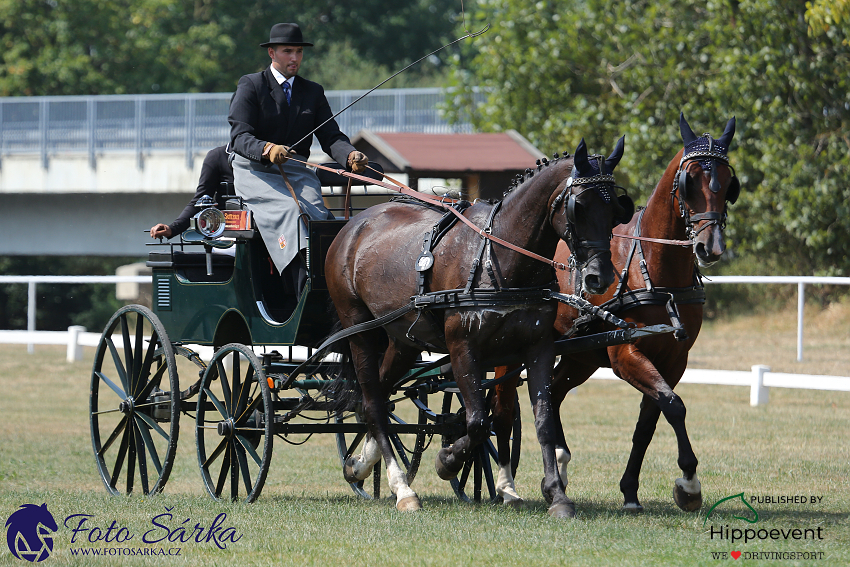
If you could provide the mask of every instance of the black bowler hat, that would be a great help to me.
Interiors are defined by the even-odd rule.
[[[299,46],[313,46],[313,44],[303,41],[302,33],[298,25],[294,23],[278,23],[273,26],[270,31],[270,37],[268,42],[260,44],[261,47],[267,47],[280,44]]]

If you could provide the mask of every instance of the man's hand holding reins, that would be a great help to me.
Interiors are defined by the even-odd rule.
[[[287,146],[274,144],[268,141],[264,148],[263,155],[267,157],[271,163],[280,165],[286,162],[292,155],[291,149]]]
[[[348,155],[347,162],[348,166],[352,172],[358,174],[364,172],[368,164],[368,158],[361,151],[353,151]]]

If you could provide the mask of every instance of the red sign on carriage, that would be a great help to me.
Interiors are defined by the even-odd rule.
[[[223,211],[225,216],[225,230],[251,230],[251,223],[250,216],[247,211]]]

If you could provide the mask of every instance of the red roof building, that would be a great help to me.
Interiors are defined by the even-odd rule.
[[[544,156],[541,152],[516,131],[510,130],[502,133],[454,134],[397,133],[374,132],[370,130],[361,130],[352,140],[353,145],[368,156],[371,161],[378,162],[388,174],[403,173],[408,175],[409,185],[415,188],[419,178],[462,179],[462,197],[471,200],[478,198],[501,198],[515,175],[536,166],[536,160]]]

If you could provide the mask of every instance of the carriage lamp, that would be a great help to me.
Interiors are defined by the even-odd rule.
[[[214,207],[210,207],[203,210],[196,215],[196,227],[199,232],[207,238],[217,238],[225,231],[225,216],[220,210]]]
[[[203,209],[193,217],[195,230],[206,238],[210,239],[219,237],[224,232],[226,223],[224,214],[216,207],[216,202],[210,197],[205,195],[197,201],[195,206]]]

